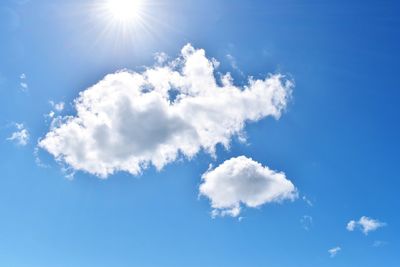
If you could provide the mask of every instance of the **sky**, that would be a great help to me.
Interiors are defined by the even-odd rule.
[[[2,0],[0,7],[0,266],[15,267],[159,267],[265,267],[353,266],[374,267],[399,267],[400,205],[398,198],[400,133],[398,101],[400,96],[397,65],[400,59],[400,4],[393,0],[316,1],[312,0],[202,0],[137,0],[132,2],[120,0]]]

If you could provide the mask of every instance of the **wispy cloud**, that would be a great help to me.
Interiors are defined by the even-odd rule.
[[[384,246],[388,244],[388,242],[380,240],[377,240],[373,242],[372,246],[375,247],[380,247]]]
[[[154,59],[156,63],[156,65],[162,66],[164,64],[168,61],[169,57],[166,53],[162,52],[158,52],[154,54]]]
[[[11,141],[17,144],[17,145],[24,146],[28,144],[30,135],[29,134],[28,130],[25,128],[24,124],[20,123],[15,123],[15,127],[16,131],[13,132],[10,137],[7,138],[8,141]]]
[[[65,106],[65,103],[63,102],[56,102],[52,100],[50,100],[49,103],[51,105],[52,109],[48,114],[44,114],[46,115],[44,116],[52,119],[53,118],[64,110]]]
[[[27,77],[25,73],[22,73],[20,76],[20,87],[22,91],[26,92],[29,88],[27,81]]]
[[[377,230],[379,228],[386,226],[386,223],[382,222],[378,220],[374,219],[364,216],[362,216],[358,221],[352,220],[347,223],[346,228],[349,231],[353,231],[357,229],[360,229],[366,236],[369,232]]]
[[[337,247],[332,248],[328,250],[328,252],[331,258],[335,257],[338,253],[342,250],[341,247],[337,246]]]
[[[313,224],[313,219],[312,217],[308,215],[304,215],[300,220],[301,225],[304,230],[309,231],[311,228]]]
[[[52,107],[55,111],[59,112],[63,111],[64,107],[65,107],[65,103],[63,102],[57,102],[50,100],[49,102]]]
[[[245,76],[243,72],[239,67],[236,59],[233,55],[229,54],[227,54],[226,57],[228,60],[232,68],[236,71],[242,76],[244,77]]]
[[[313,207],[313,202],[306,197],[307,196],[302,196],[302,199],[308,206]]]

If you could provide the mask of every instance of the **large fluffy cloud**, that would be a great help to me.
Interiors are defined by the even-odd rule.
[[[248,207],[254,208],[270,202],[280,202],[284,200],[294,200],[298,195],[295,187],[291,181],[287,179],[284,173],[274,171],[249,158],[242,156],[229,159],[214,169],[208,170],[202,177],[202,183],[200,186],[200,194],[209,198],[213,209],[213,216],[219,215],[222,216],[228,215],[236,217],[240,214],[242,204]]]
[[[173,61],[155,65],[140,73],[125,70],[109,75],[93,86],[82,92],[75,101],[76,115],[59,118],[43,139],[39,142],[39,146],[49,152],[57,159],[75,170],[82,170],[105,178],[116,171],[126,171],[133,174],[138,174],[149,165],[153,165],[158,169],[182,156],[190,158],[202,150],[214,155],[217,143],[228,147],[233,136],[238,135],[243,131],[246,122],[257,121],[268,116],[279,118],[290,96],[292,84],[281,75],[269,75],[264,79],[249,79],[247,85],[243,87],[235,86],[229,73],[216,78],[216,61],[208,59],[203,49],[194,49],[189,43],[181,51],[181,55]]]

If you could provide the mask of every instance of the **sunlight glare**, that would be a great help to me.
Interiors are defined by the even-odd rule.
[[[131,22],[137,19],[140,15],[141,10],[142,2],[141,0],[108,0],[106,4],[106,7],[108,11],[112,16],[113,19],[117,21],[126,23],[127,22]]]

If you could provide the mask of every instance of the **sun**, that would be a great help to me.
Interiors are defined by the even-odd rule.
[[[111,15],[112,19],[119,22],[124,23],[134,22],[136,20],[140,18],[141,11],[143,2],[142,0],[107,0],[105,4],[105,8],[110,15]]]
[[[95,25],[99,30],[98,36],[99,40],[103,38],[117,47],[120,47],[134,44],[136,47],[143,39],[151,37],[153,39],[158,30],[153,27],[161,22],[154,16],[154,8],[159,5],[153,3],[157,0],[91,0],[90,9],[90,19],[97,25]]]

